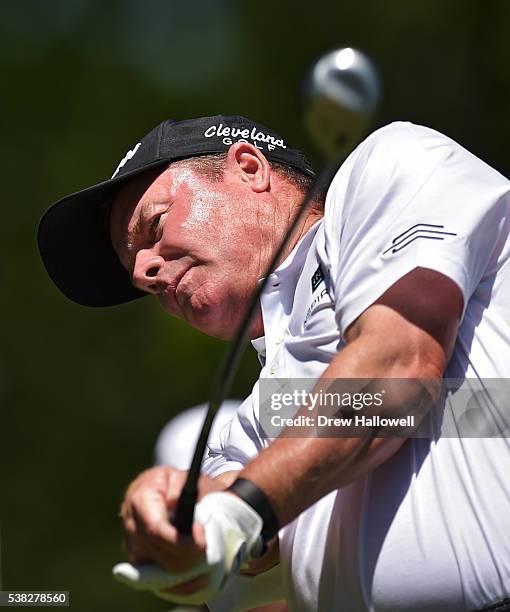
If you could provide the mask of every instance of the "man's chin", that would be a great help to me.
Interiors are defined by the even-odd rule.
[[[235,335],[239,322],[226,314],[225,309],[225,302],[221,302],[217,305],[201,302],[192,298],[188,301],[183,302],[183,307],[176,308],[173,300],[169,300],[166,296],[159,296],[160,303],[166,312],[171,315],[186,321],[189,325],[201,332],[222,340],[229,340]]]
[[[212,336],[222,340],[228,341],[234,336],[237,330],[236,322],[229,320],[225,321],[219,317],[217,312],[212,311],[208,313],[200,312],[194,312],[191,319],[187,319],[189,324],[196,329],[210,336]]]

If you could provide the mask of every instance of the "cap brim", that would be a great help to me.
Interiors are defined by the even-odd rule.
[[[148,294],[133,287],[129,275],[113,249],[104,218],[107,204],[120,187],[134,176],[154,168],[168,164],[168,160],[159,160],[124,175],[98,184],[70,195],[58,201],[45,212],[39,224],[38,237],[39,251],[48,274],[60,290],[70,299],[82,305],[98,307],[109,306],[128,302]]]

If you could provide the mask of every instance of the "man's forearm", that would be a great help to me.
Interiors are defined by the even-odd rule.
[[[378,439],[356,438],[301,438],[281,438],[265,450],[242,471],[240,476],[251,480],[266,493],[276,514],[280,527],[294,520],[298,515],[332,490],[342,487],[376,468],[398,450],[405,440],[401,438]]]
[[[269,498],[281,526],[293,520],[303,511],[329,492],[346,485],[373,470],[396,452],[405,441],[404,437],[371,437],[362,435],[355,437],[319,438],[315,437],[291,438],[280,437],[242,470],[240,476],[249,479],[262,489]],[[413,377],[432,376],[430,371],[420,370],[416,363],[410,364],[391,358],[391,351],[381,351],[379,347],[374,347],[370,338],[365,340],[360,338],[342,350],[332,361],[319,381],[318,386],[331,379],[379,378],[408,378],[410,390],[406,395],[406,404],[418,406],[422,414],[432,403],[433,392],[420,385],[412,385]]]

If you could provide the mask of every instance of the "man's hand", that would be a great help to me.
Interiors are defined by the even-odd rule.
[[[128,559],[133,564],[154,563],[164,569],[172,571],[185,571],[204,558],[205,543],[201,526],[197,523],[193,527],[192,537],[180,535],[171,524],[170,517],[176,506],[188,472],[165,466],[158,466],[142,472],[128,487],[120,511],[125,533],[125,547]],[[212,492],[224,490],[233,482],[238,472],[232,471],[215,478],[201,476],[199,484],[200,497]]]
[[[260,533],[262,529],[262,519],[249,505],[235,495],[225,492],[218,492],[205,495],[196,507],[193,539],[190,549],[183,548],[187,554],[186,569],[172,569],[166,571],[154,565],[143,565],[119,564],[114,569],[115,576],[125,584],[139,590],[149,590],[161,597],[177,603],[194,604],[202,604],[215,597],[243,565],[249,564],[253,556],[258,556],[262,548]],[[176,553],[179,548],[179,542],[167,526],[160,527],[161,519],[156,512],[153,518],[156,538],[163,539],[165,546],[162,553],[150,539],[148,550],[155,549],[157,555],[166,555],[168,560],[172,552],[172,565],[179,565]],[[140,477],[142,484],[133,483],[134,490],[145,489],[147,481],[151,482],[155,475],[145,473]],[[165,486],[157,493],[161,497]],[[138,497],[128,492],[130,499]],[[152,487],[152,493],[160,487]],[[132,513],[128,512],[130,523]],[[143,509],[143,503],[137,502]],[[127,505],[132,510],[132,503]]]
[[[193,527],[192,536],[181,536],[168,519],[175,507],[186,478],[186,472],[169,467],[155,467],[144,472],[129,486],[122,504],[120,514],[123,521],[125,533],[125,544],[128,560],[135,565],[153,563],[166,570],[175,571],[185,571],[204,560],[205,543],[202,529],[197,523]],[[202,484],[212,490],[224,488],[221,484],[215,482],[210,478]]]

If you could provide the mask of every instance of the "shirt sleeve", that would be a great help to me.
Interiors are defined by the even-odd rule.
[[[240,470],[253,458],[259,454],[264,445],[258,433],[259,429],[258,424],[258,381],[254,387],[251,394],[241,405],[230,422],[221,429],[219,439],[209,441],[205,457],[202,466],[202,472],[211,477],[215,477],[227,471]]]
[[[338,171],[327,194],[325,216],[326,247],[337,323],[342,336],[352,322],[398,280],[416,267],[430,268],[447,276],[459,286],[464,298],[464,309],[483,276],[490,273],[509,231],[509,181],[452,140],[433,130],[408,123],[394,123],[375,132],[358,147]]]

